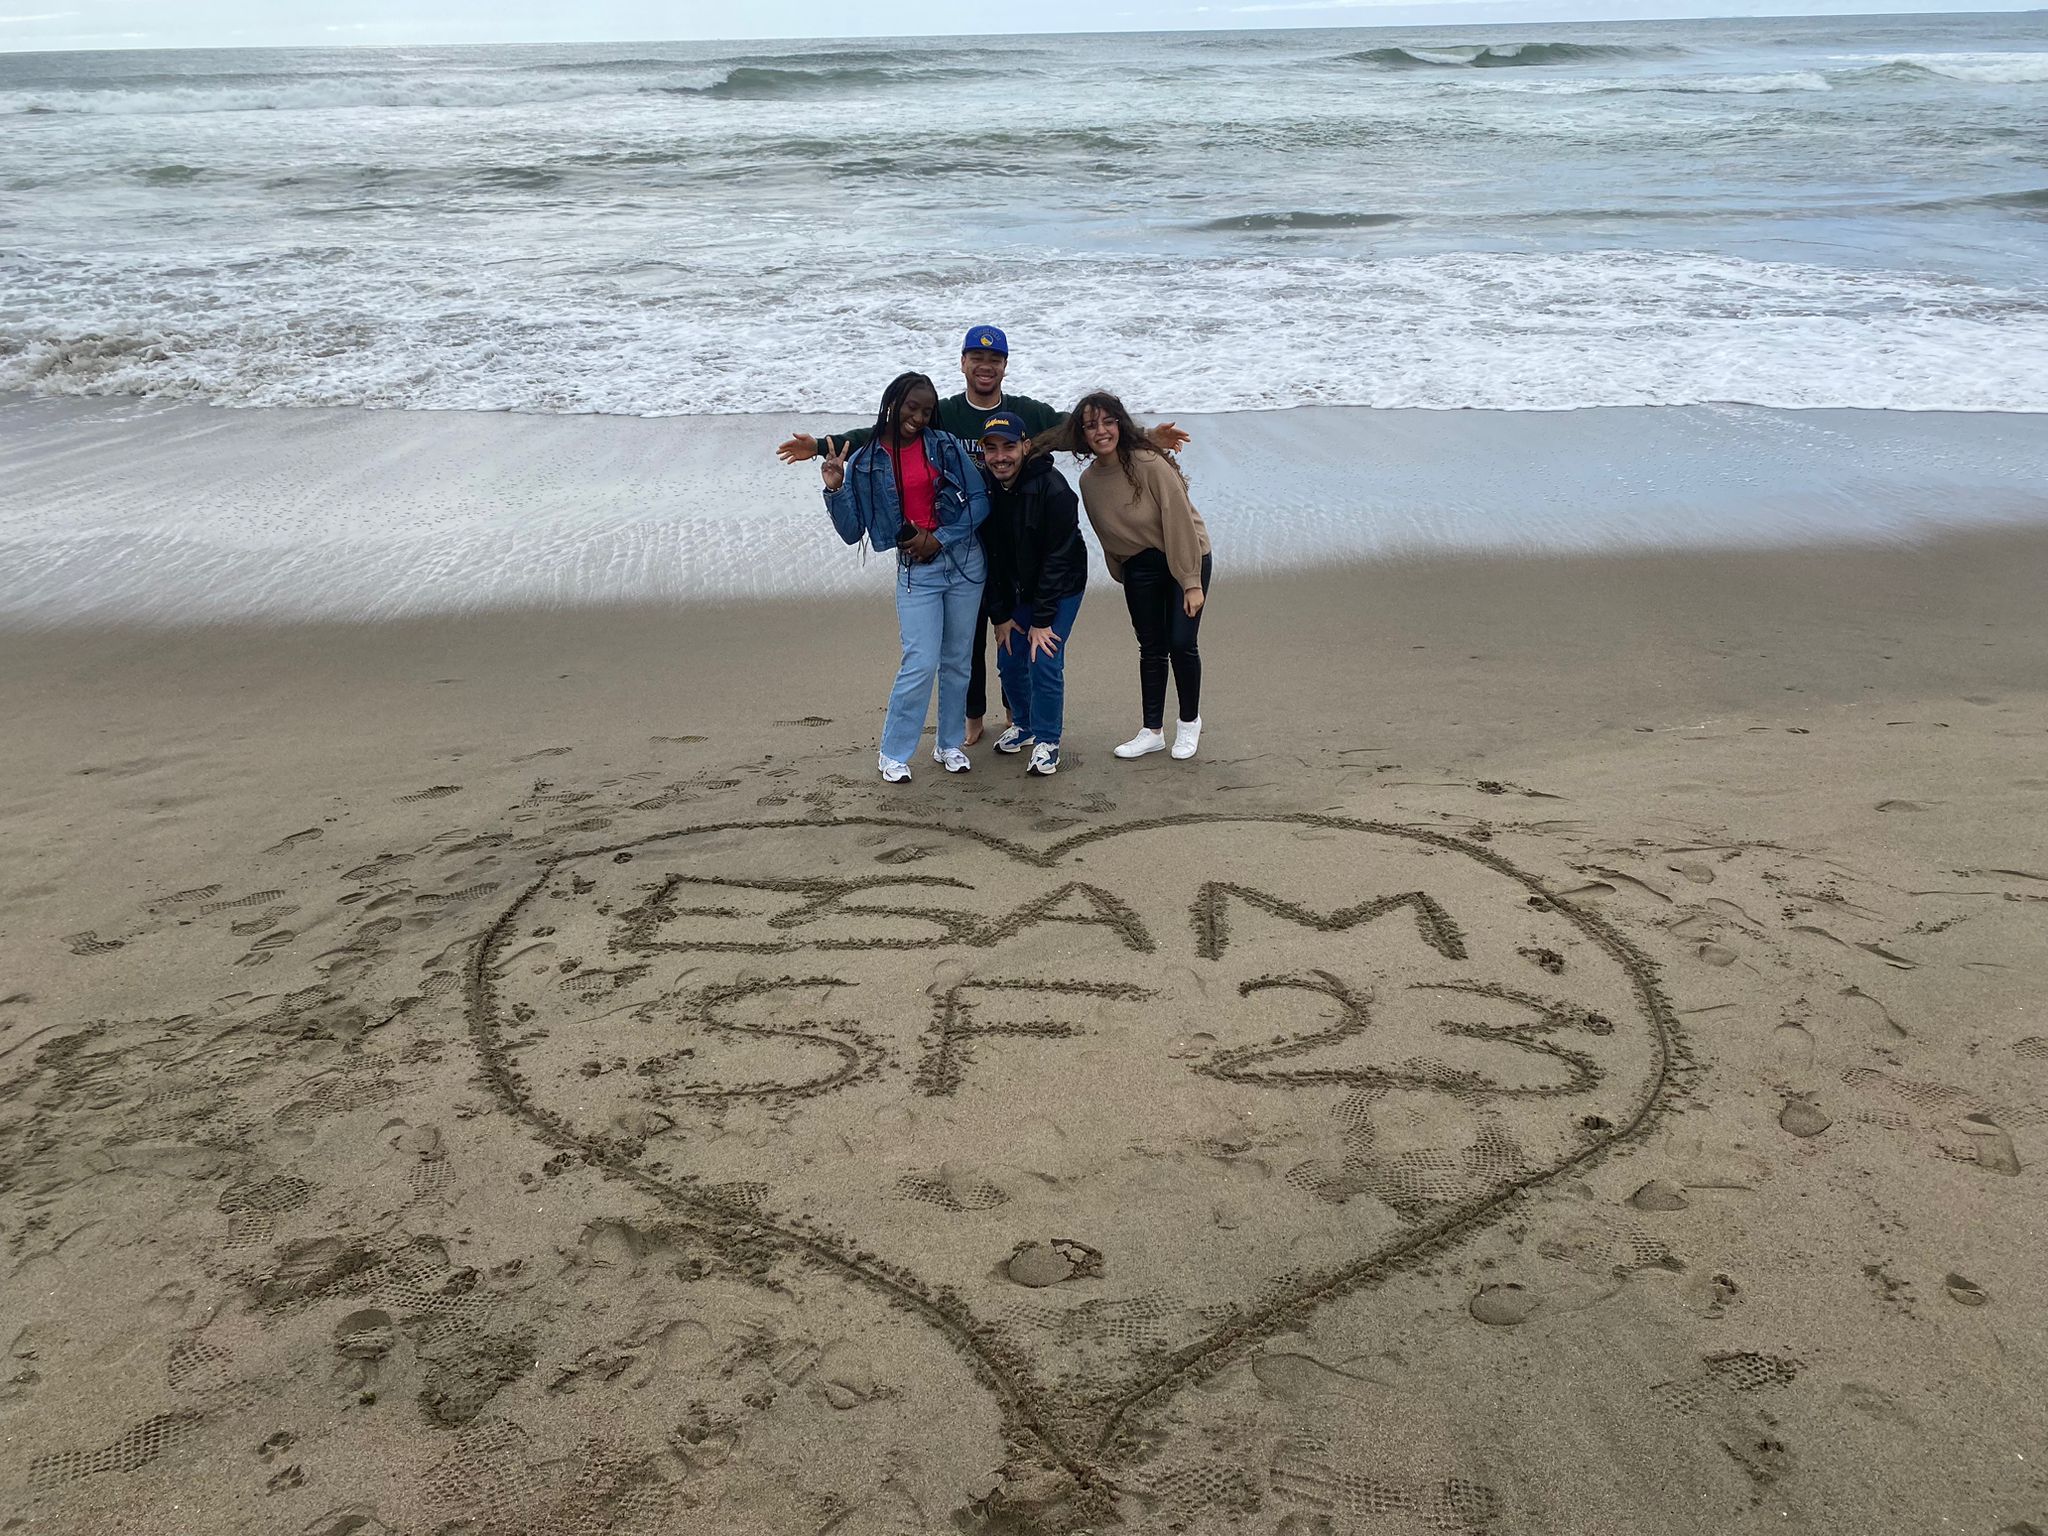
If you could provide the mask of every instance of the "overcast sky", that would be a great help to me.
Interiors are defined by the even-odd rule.
[[[556,0],[0,0],[0,52],[26,49],[673,40],[857,36],[956,35],[965,32],[1033,32],[1525,22],[1689,16],[1831,14],[1881,11],[2022,10],[2040,0],[1944,5],[1922,0],[1887,6],[1882,0],[1736,0],[1450,0],[1426,5],[1403,0],[1037,0],[1028,7],[917,0],[686,0],[591,0],[571,6]]]

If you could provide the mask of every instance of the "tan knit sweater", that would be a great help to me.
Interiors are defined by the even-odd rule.
[[[1201,587],[1201,559],[1212,550],[1204,522],[1189,500],[1187,489],[1175,468],[1159,454],[1140,449],[1131,456],[1138,483],[1135,488],[1114,455],[1093,460],[1080,476],[1080,489],[1086,512],[1104,552],[1112,579],[1122,583],[1124,562],[1146,549],[1159,549],[1184,590]]]

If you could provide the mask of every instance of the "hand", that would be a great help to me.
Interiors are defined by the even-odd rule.
[[[821,475],[826,491],[837,493],[844,485],[847,457],[844,444],[827,438],[824,445],[825,457],[821,466]],[[813,439],[801,439],[810,445],[803,457],[812,457],[818,446]]]
[[[777,446],[777,458],[786,465],[808,461],[818,454],[818,440],[807,434],[797,433]]]
[[[1192,619],[1200,615],[1205,603],[1205,593],[1198,587],[1185,590],[1183,604],[1185,616]]]
[[[1013,620],[1005,620],[993,625],[993,633],[1000,653],[1007,654],[1010,640],[1015,636],[1018,626]]]
[[[917,563],[929,563],[941,553],[941,546],[933,533],[927,530],[920,530],[908,542],[905,547],[912,560]]]
[[[1176,452],[1191,440],[1190,435],[1171,422],[1165,422],[1154,426],[1149,433],[1150,440],[1157,446],[1167,452]]]
[[[1032,626],[1029,631],[1029,648],[1028,659],[1034,661],[1041,655],[1051,656],[1057,652],[1061,643],[1059,638],[1050,626]]]

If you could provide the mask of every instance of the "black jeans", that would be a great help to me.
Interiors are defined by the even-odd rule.
[[[1167,677],[1170,668],[1177,689],[1180,719],[1190,721],[1200,718],[1201,663],[1197,643],[1201,617],[1188,618],[1183,606],[1183,588],[1170,571],[1163,551],[1148,548],[1123,563],[1123,584],[1126,602],[1139,645],[1143,724],[1147,729],[1162,730]],[[1204,554],[1201,569],[1201,588],[1206,596],[1212,572],[1212,556]]]
[[[972,654],[970,676],[966,705],[966,718],[977,721],[985,717],[987,710],[987,664],[986,655],[991,629],[990,621],[985,612],[979,619]]]

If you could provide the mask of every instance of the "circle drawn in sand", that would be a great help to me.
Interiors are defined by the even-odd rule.
[[[1652,966],[1617,932],[1488,849],[1431,831],[1317,815],[1185,816],[1086,830],[1044,847],[886,816],[715,824],[564,855],[504,910],[477,948],[468,973],[470,1031],[492,1089],[540,1140],[654,1196],[737,1262],[777,1254],[854,1279],[940,1333],[992,1391],[1009,1427],[1085,1487],[1102,1485],[1128,1446],[1131,1420],[1332,1300],[1487,1222],[1515,1199],[1643,1134],[1664,1106],[1678,1035]],[[1026,1279],[989,1262],[1048,1231],[1095,1231],[1119,1229],[1113,1261],[1040,1325],[1017,1321],[1015,1284],[1058,1284],[1048,1252],[1025,1261]],[[575,967],[515,960],[517,931],[546,923]],[[879,866],[870,845],[876,828],[916,834],[923,858]],[[1575,953],[1567,971],[1531,977],[1530,948]],[[1238,1199],[1248,1177],[1270,1178],[1257,1199]],[[737,1116],[749,1135],[716,1135]]]

